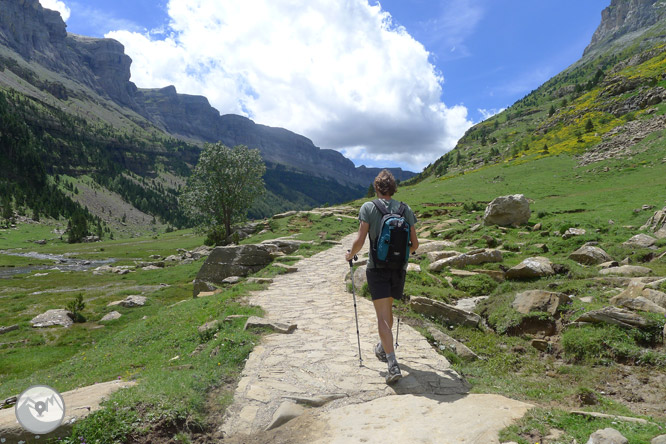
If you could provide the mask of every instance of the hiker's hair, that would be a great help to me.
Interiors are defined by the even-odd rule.
[[[374,188],[379,194],[391,196],[395,193],[397,189],[397,185],[394,177],[391,172],[384,168],[377,176],[374,180]]]

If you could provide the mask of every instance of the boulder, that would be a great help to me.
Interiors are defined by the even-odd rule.
[[[136,295],[130,295],[125,298],[120,304],[124,307],[129,308],[144,306],[147,300],[148,299],[144,296]]]
[[[666,433],[665,435],[661,435],[656,437],[651,440],[650,444],[666,444]]]
[[[207,322],[206,323],[198,327],[197,328],[198,332],[203,335],[211,333],[216,331],[219,329],[220,321],[218,320],[215,320]]]
[[[66,327],[70,327],[73,323],[73,315],[70,311],[63,309],[51,309],[33,318],[30,322],[34,328],[41,328],[59,325]]]
[[[586,230],[585,229],[573,228],[569,228],[563,233],[562,238],[564,239],[568,239],[575,236],[581,236],[586,234]]]
[[[197,280],[213,284],[222,285],[224,280],[231,276],[241,276],[245,277],[262,269],[272,262],[273,259],[272,252],[280,251],[276,244],[262,244],[256,245],[251,244],[247,245],[240,245],[217,247],[212,251],[200,269],[195,280],[195,288]]]
[[[582,247],[570,254],[569,258],[581,264],[588,265],[593,265],[611,262],[612,258],[602,249],[596,246],[582,246]]]
[[[445,251],[434,251],[426,253],[426,256],[428,260],[432,263],[442,259],[444,259],[456,256],[461,254],[462,253],[455,251],[451,250],[447,250]]]
[[[538,256],[536,257],[531,257],[524,260],[519,264],[513,267],[506,272],[506,279],[527,279],[536,278],[554,275],[555,271],[551,262],[548,258]]]
[[[432,252],[443,251],[455,247],[455,243],[448,241],[432,241],[420,243],[418,250],[418,254],[424,254]]]
[[[516,226],[526,224],[530,217],[531,213],[528,200],[521,194],[514,194],[516,195],[501,196],[494,199],[486,208],[483,219],[485,225]]]
[[[18,329],[19,328],[18,324],[14,324],[14,325],[0,327],[0,334],[2,334],[10,332]]]
[[[362,265],[354,268],[354,285],[355,289],[360,290],[367,281],[366,271],[367,267],[366,265]]]
[[[637,280],[632,280],[627,289],[610,299],[611,304],[636,310],[664,314],[666,314],[666,293],[646,287],[646,284]]]
[[[603,309],[587,312],[580,316],[577,320],[579,322],[602,323],[617,325],[629,328],[651,328],[655,326],[654,322],[632,312],[616,307],[604,307]]]
[[[499,250],[485,249],[478,250],[439,260],[429,265],[429,271],[439,271],[445,267],[462,267],[468,265],[477,265],[492,262],[501,262],[503,259],[502,254]]]
[[[512,305],[515,310],[523,314],[526,314],[537,311],[542,312],[547,312],[554,316],[560,305],[565,304],[569,302],[569,298],[566,294],[539,290],[529,290],[516,295]]]
[[[405,271],[415,273],[420,273],[422,270],[420,265],[415,263],[408,263],[407,270]]]
[[[433,338],[440,349],[448,349],[452,351],[457,355],[463,359],[473,361],[479,359],[479,356],[470,349],[467,346],[446,334],[433,326],[428,326],[427,330]]]
[[[622,244],[625,246],[629,247],[648,248],[654,245],[657,241],[657,239],[651,236],[642,233],[634,236]]]
[[[600,270],[598,274],[605,275],[611,275],[634,276],[644,276],[652,273],[652,270],[650,268],[639,266],[625,265],[621,265],[623,266],[609,268]]]
[[[195,279],[193,285],[193,297],[197,297],[199,295],[203,293],[209,293],[217,291],[217,287],[211,283],[199,279]],[[223,281],[219,284],[223,284]]]
[[[122,316],[119,312],[115,311],[112,311],[100,319],[100,322],[102,322],[114,320],[118,319]]]
[[[251,316],[246,322],[244,329],[247,330],[253,328],[268,328],[272,330],[277,333],[290,334],[297,328],[297,324],[287,324],[275,321],[272,321],[254,316]]]
[[[660,210],[655,212],[653,216],[640,228],[643,230],[647,230],[653,232],[657,238],[666,238],[666,206]]]
[[[299,249],[301,244],[312,244],[312,241],[304,241],[292,239],[278,238],[277,239],[267,240],[262,242],[259,245],[268,247],[274,251],[277,251],[283,254],[288,255],[293,253]]]
[[[618,431],[612,428],[607,428],[605,429],[599,430],[593,433],[590,437],[586,444],[627,444],[628,440]]]
[[[411,297],[410,304],[411,309],[418,313],[437,318],[450,325],[460,325],[474,327],[483,327],[483,320],[479,315],[462,310],[442,302],[423,297]]]

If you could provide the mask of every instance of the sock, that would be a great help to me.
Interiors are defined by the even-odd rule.
[[[391,367],[395,364],[397,365],[397,360],[395,354],[395,352],[391,353],[387,353],[386,355],[388,363],[388,367],[390,368]]]

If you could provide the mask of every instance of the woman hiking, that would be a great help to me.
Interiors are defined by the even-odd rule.
[[[404,219],[409,225],[409,253],[414,253],[417,249],[419,244],[415,230],[416,218],[412,210],[406,205],[391,198],[397,189],[396,181],[391,173],[387,170],[382,170],[373,181],[374,188],[378,199],[364,203],[359,212],[359,228],[357,236],[345,257],[345,261],[351,261],[363,246],[367,235],[370,240],[370,252],[366,275],[369,289],[377,317],[380,341],[375,347],[374,351],[378,359],[388,364],[387,383],[392,384],[402,376],[395,354],[392,331],[393,319],[392,307],[394,298],[401,299],[404,288],[408,256],[397,266],[388,265],[379,259],[377,255],[377,240],[380,236],[382,231],[382,220],[385,213],[397,214],[401,212]]]

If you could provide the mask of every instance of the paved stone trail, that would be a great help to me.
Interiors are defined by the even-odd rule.
[[[408,442],[466,443],[475,442],[492,443],[497,442],[497,431],[523,415],[530,405],[494,395],[466,395],[468,388],[464,380],[450,368],[448,361],[434,350],[422,335],[404,323],[400,325],[399,344],[396,354],[404,377],[391,387],[385,384],[386,364],[377,360],[372,349],[378,340],[375,312],[371,302],[356,295],[363,365],[359,366],[357,339],[352,295],[345,290],[345,278],[350,269],[343,256],[356,235],[344,238],[341,244],[297,263],[298,272],[278,276],[267,290],[254,293],[248,302],[263,307],[266,318],[287,323],[295,323],[299,327],[291,334],[269,334],[257,345],[249,357],[221,429],[226,436],[255,434],[264,430],[273,422],[276,411],[299,410],[301,405],[320,422],[316,436],[309,436],[306,442],[385,442],[384,431],[389,431],[393,436],[404,435]],[[456,428],[463,435],[456,435]]]

